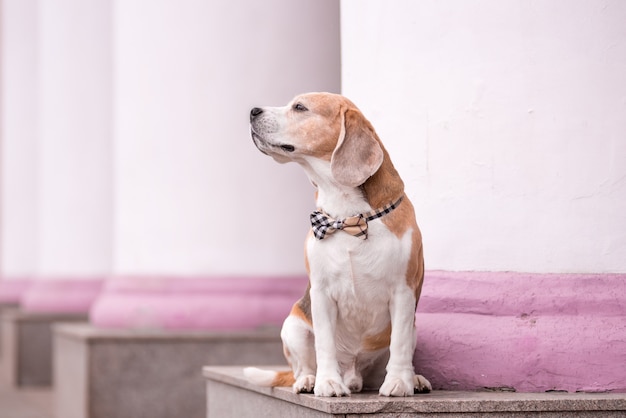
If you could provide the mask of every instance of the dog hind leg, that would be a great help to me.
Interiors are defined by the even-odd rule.
[[[294,373],[295,382],[293,386],[294,393],[313,392],[315,383],[316,365],[314,333],[310,325],[300,318],[290,315],[285,320],[281,331],[281,335],[287,360],[291,366]]]
[[[424,376],[418,374],[414,374],[414,392],[419,393],[429,393],[432,389],[432,387],[430,383]]]

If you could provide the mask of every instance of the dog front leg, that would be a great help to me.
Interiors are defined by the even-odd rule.
[[[340,374],[336,349],[335,336],[338,310],[335,302],[325,293],[311,288],[312,317],[314,326],[315,340],[315,346],[317,365],[317,372],[315,382],[314,393],[316,396],[337,397],[349,395],[350,391],[344,383]]]
[[[416,390],[422,392],[430,391],[430,383],[423,377],[415,374],[412,362],[415,348],[415,315],[414,311],[415,301],[413,294],[405,289],[399,289],[392,296],[390,303],[390,311],[392,326],[390,346],[390,357],[386,368],[387,374],[379,392],[382,396],[412,396]]]

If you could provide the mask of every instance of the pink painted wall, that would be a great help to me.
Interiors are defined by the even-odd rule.
[[[22,297],[28,289],[32,282],[27,278],[3,278],[0,281],[0,304],[18,305]]]
[[[31,284],[27,290],[20,295],[20,308],[28,312],[63,313],[88,313],[93,303],[97,299],[101,292],[104,281],[102,277],[81,277],[80,279],[72,278],[68,279],[60,277],[47,277],[43,280],[33,280]]]
[[[240,277],[217,276],[201,277],[177,277],[155,276],[153,277],[120,277],[107,281],[105,289],[91,309],[91,322],[96,326],[119,328],[179,330],[237,330],[254,329],[266,326],[278,327],[289,313],[294,302],[301,297],[309,279],[305,276],[271,277],[246,276]]]
[[[417,335],[417,347],[414,361],[417,370],[429,379],[435,388],[450,390],[474,390],[506,388],[524,392],[539,392],[551,390],[602,392],[607,391],[626,392],[626,274],[547,274],[452,272],[428,271],[426,277],[423,292],[416,317]]]

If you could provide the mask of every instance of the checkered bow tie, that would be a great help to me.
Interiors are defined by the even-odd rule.
[[[368,236],[368,222],[381,217],[393,211],[401,202],[403,198],[402,195],[398,200],[374,211],[337,220],[332,218],[323,211],[315,211],[310,215],[310,219],[314,235],[319,241],[338,230],[342,230],[354,236],[365,240]]]

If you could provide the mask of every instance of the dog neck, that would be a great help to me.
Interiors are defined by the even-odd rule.
[[[317,208],[336,218],[344,218],[371,211],[396,201],[404,194],[404,184],[394,167],[386,151],[383,146],[384,159],[378,171],[359,187],[351,187],[340,184],[332,178],[329,162],[317,159],[304,160],[300,163],[313,185],[317,188],[316,197]]]
[[[332,176],[329,162],[324,160],[316,159],[311,159],[300,162],[304,170],[317,190],[315,195],[317,208],[328,214],[334,218],[345,218],[372,210],[372,208],[367,200],[361,187],[351,187],[343,185],[337,182]]]

